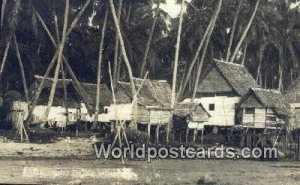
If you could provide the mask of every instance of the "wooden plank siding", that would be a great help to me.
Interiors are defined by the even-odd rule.
[[[235,125],[235,120],[236,104],[239,103],[239,102],[241,98],[239,97],[218,96],[217,96],[214,96],[210,97],[206,97],[196,98],[193,102],[201,103],[205,109],[211,116],[207,123],[205,123],[205,125],[226,126],[231,126]],[[214,104],[215,108],[214,110],[209,110],[209,108],[210,104]],[[190,101],[189,99],[185,99],[186,102]]]

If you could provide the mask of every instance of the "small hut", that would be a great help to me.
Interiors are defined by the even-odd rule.
[[[132,127],[142,131],[148,132],[148,134],[153,138],[151,139],[156,141],[160,140],[162,133],[165,133],[165,129],[169,126],[172,118],[172,114],[170,100],[171,90],[170,86],[166,81],[158,80],[141,79],[135,78],[134,81],[136,88],[138,92],[137,97],[138,108],[137,115],[137,125],[131,125]],[[116,99],[117,103],[116,107],[112,104],[110,107],[109,114],[112,121],[116,119],[125,121],[128,123],[132,121],[133,105],[132,100],[132,96],[130,84],[126,82],[118,82],[118,85],[116,93]]]
[[[239,115],[240,123],[244,126],[252,128],[280,128],[285,122],[286,124],[289,114],[289,109],[288,105],[285,101],[283,95],[279,91],[273,90],[268,90],[260,88],[251,88],[247,94],[243,97],[238,105],[239,109]]]
[[[197,103],[178,103],[174,111],[174,123],[173,127],[174,131],[175,139],[182,141],[183,139],[181,138],[183,138],[182,134],[185,134],[185,138],[186,142],[190,141],[191,135],[190,133],[192,133],[192,140],[195,142],[197,136],[199,131],[203,130],[204,126],[208,123],[209,119],[211,116],[210,115],[204,108],[201,104]]]

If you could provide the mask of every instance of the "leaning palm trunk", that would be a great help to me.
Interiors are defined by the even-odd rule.
[[[279,74],[278,89],[278,91],[282,92],[283,90],[283,77],[284,67],[283,69],[284,61],[284,55],[283,48],[282,46],[278,46],[279,58],[278,72]]]
[[[179,56],[180,45],[182,29],[183,18],[184,8],[185,0],[182,0],[181,5],[180,17],[179,22],[177,38],[176,47],[174,63],[173,70],[172,90],[171,99],[171,109],[174,109],[176,100],[176,95],[177,77],[178,66]]]
[[[185,0],[181,0],[181,6],[179,23],[178,28],[177,39],[176,46],[174,63],[173,68],[173,78],[172,83],[171,102],[172,115],[173,115],[173,113],[177,99],[176,95],[177,79],[178,64],[179,58],[179,54],[181,38],[182,29],[183,17]],[[170,124],[167,126],[166,137],[166,142],[169,143],[170,131],[172,130],[173,124],[173,119]]]
[[[257,70],[256,82],[258,83],[260,79],[261,81],[261,68],[264,55],[265,47],[266,47],[266,43],[262,43],[259,50],[259,54],[258,52],[259,56],[258,55],[259,59],[259,64]],[[262,85],[261,83],[260,85]]]
[[[219,0],[215,13],[213,17],[213,22],[211,26],[210,30],[206,39],[204,47],[200,61],[197,71],[197,74],[194,87],[192,96],[191,101],[192,102],[194,101],[197,91],[199,82],[201,75],[202,69],[206,55],[206,53],[210,39],[211,36],[213,32],[218,16],[221,9],[222,4],[222,0]]]
[[[65,11],[64,15],[64,19],[63,32],[61,42],[58,49],[57,65],[55,69],[54,79],[52,84],[49,98],[47,107],[45,112],[44,119],[46,121],[50,112],[51,106],[52,106],[55,93],[58,80],[58,76],[62,61],[62,57],[64,48],[67,38],[66,39],[68,19],[69,7],[69,0],[66,0]]]
[[[119,63],[119,43],[118,34],[119,33],[115,32],[115,40],[114,57],[114,63],[113,74],[114,86],[116,86],[117,82],[118,67]],[[118,15],[118,19],[120,23],[122,21],[120,21],[122,10],[123,4],[123,0],[119,0]]]
[[[133,102],[134,101],[133,105],[132,122],[134,126],[136,126],[137,118],[137,102],[134,97],[136,93],[135,85],[134,83],[134,79],[131,66],[128,58],[127,55],[123,38],[120,27],[119,21],[117,17],[116,12],[114,5],[113,0],[109,0],[110,5],[113,18],[116,29],[120,43],[121,50],[122,52],[123,60],[127,68],[127,69],[129,76],[131,88],[132,98]]]
[[[55,63],[58,56],[58,52],[57,50],[51,61],[41,81],[32,101],[31,102],[30,107],[28,112],[28,116],[25,122],[25,126],[26,126],[31,122],[32,118],[33,111],[37,103],[44,86],[45,81],[46,79],[49,75]],[[76,77],[68,63],[64,57],[63,56],[63,60],[66,67],[70,75],[74,81],[75,82],[75,86],[77,87],[81,97],[82,97],[83,97],[84,104],[85,103],[87,102],[84,97],[85,96],[82,96],[83,92],[82,88],[79,83]],[[71,25],[67,32],[67,37],[75,26],[81,17],[91,1],[92,0],[87,0],[87,1],[82,8],[79,13],[74,20]],[[42,25],[50,39],[53,45],[57,48],[58,46],[42,18],[41,17],[36,10],[34,10],[35,14],[36,14],[38,19]]]
[[[232,56],[231,57],[230,62],[233,63],[239,51],[242,44],[246,37],[251,26],[256,14],[259,5],[261,0],[257,0],[256,3],[254,10],[246,27],[236,47],[234,51]]]
[[[0,71],[0,86],[1,84],[0,88],[1,88],[0,90],[2,93],[3,89],[3,85],[2,81],[4,68],[7,60],[8,53],[10,48],[10,43],[11,45],[10,40],[8,43],[7,41],[5,52],[4,50],[4,55],[3,57],[1,66]]]
[[[231,54],[231,50],[234,37],[234,36],[236,29],[236,28],[238,17],[239,14],[242,1],[243,0],[240,0],[238,4],[237,11],[236,11],[234,19],[232,29],[231,27],[231,32],[228,46],[227,51],[226,58],[227,63]]]
[[[158,21],[159,14],[160,8],[159,10],[160,6],[161,0],[159,0],[157,5],[154,19],[152,25],[149,36],[143,58],[141,67],[140,72],[140,77],[143,77],[145,69],[147,63],[147,59],[150,47],[152,41],[153,35],[156,25],[157,19]]]
[[[96,103],[95,112],[94,123],[91,129],[95,129],[97,125],[98,119],[99,110],[100,102],[100,90],[101,76],[102,58],[104,45],[104,41],[106,28],[108,14],[108,10],[106,10],[105,15],[104,21],[101,34],[101,38],[100,42],[99,51],[98,65],[97,74],[97,88]]]
[[[246,58],[248,46],[248,42],[246,39],[244,48],[243,53],[243,58],[241,64],[244,65],[245,65]]]
[[[190,79],[190,77],[198,58],[201,50],[206,39],[209,32],[214,21],[214,19],[215,15],[213,15],[210,21],[202,38],[203,39],[201,39],[195,54],[193,57],[192,61],[187,72],[185,79],[179,94],[180,94],[180,97],[186,91],[186,87]],[[215,12],[216,14],[216,11]]]
[[[26,101],[29,105],[29,95],[27,87],[26,77],[25,75],[24,68],[21,57],[19,49],[18,44],[15,33],[13,33],[13,38],[16,50],[16,54],[19,67],[20,67],[20,69],[22,80],[24,91]]]

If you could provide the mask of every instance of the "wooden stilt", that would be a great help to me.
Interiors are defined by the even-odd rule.
[[[195,144],[196,141],[196,137],[197,131],[198,130],[194,129],[193,134],[193,141]]]
[[[186,136],[185,140],[186,138],[186,143],[188,143],[188,138],[189,132],[189,128],[187,128],[186,132]]]
[[[88,129],[87,128],[87,121],[85,121],[85,133]]]
[[[298,132],[297,136],[298,134],[298,160],[300,160],[300,129],[298,129],[297,134]]]
[[[158,124],[156,128],[156,143],[159,144],[159,133],[160,125]]]
[[[203,127],[201,135],[201,144],[203,144],[204,139],[204,135],[205,127]]]
[[[148,127],[148,134],[150,138],[151,136],[151,124],[149,122]]]

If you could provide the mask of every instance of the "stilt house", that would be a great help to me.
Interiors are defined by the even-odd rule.
[[[201,104],[197,103],[191,103],[187,102],[189,103],[180,103],[176,105],[174,112],[174,125],[173,125],[175,140],[182,142],[184,139],[181,138],[185,138],[186,141],[189,141],[189,137],[192,133],[193,142],[195,139],[196,135],[198,135],[198,131],[203,130],[205,124],[209,121],[210,115],[204,108]]]
[[[287,121],[289,114],[289,109],[288,105],[285,101],[283,95],[279,91],[273,90],[268,90],[260,88],[251,88],[247,94],[243,97],[238,106],[240,111],[239,112],[240,123],[244,126],[252,128],[267,128],[265,127],[272,128],[281,127]]]
[[[240,102],[241,98],[248,92],[250,88],[254,88],[259,87],[251,75],[248,71],[245,66],[237,64],[215,60],[213,66],[209,71],[205,77],[201,80],[198,86],[196,97],[194,102],[201,103],[211,116],[207,124],[211,126],[234,126],[237,120],[236,117],[237,109],[236,105]],[[189,102],[191,99],[187,99],[183,102]]]
[[[137,123],[139,124],[132,126],[140,130],[148,132],[150,136],[150,134],[156,134],[161,131],[159,130],[167,127],[171,121],[172,116],[172,112],[170,107],[171,91],[170,85],[166,81],[156,80],[151,80],[147,79],[145,80],[136,78],[134,81],[136,88],[138,92],[137,97],[138,108],[137,117]],[[113,122],[116,118],[124,121],[131,122],[133,118],[132,115],[133,108],[131,88],[129,83],[125,82],[119,82],[118,87],[116,93],[116,106],[112,104],[110,107],[109,114]]]

